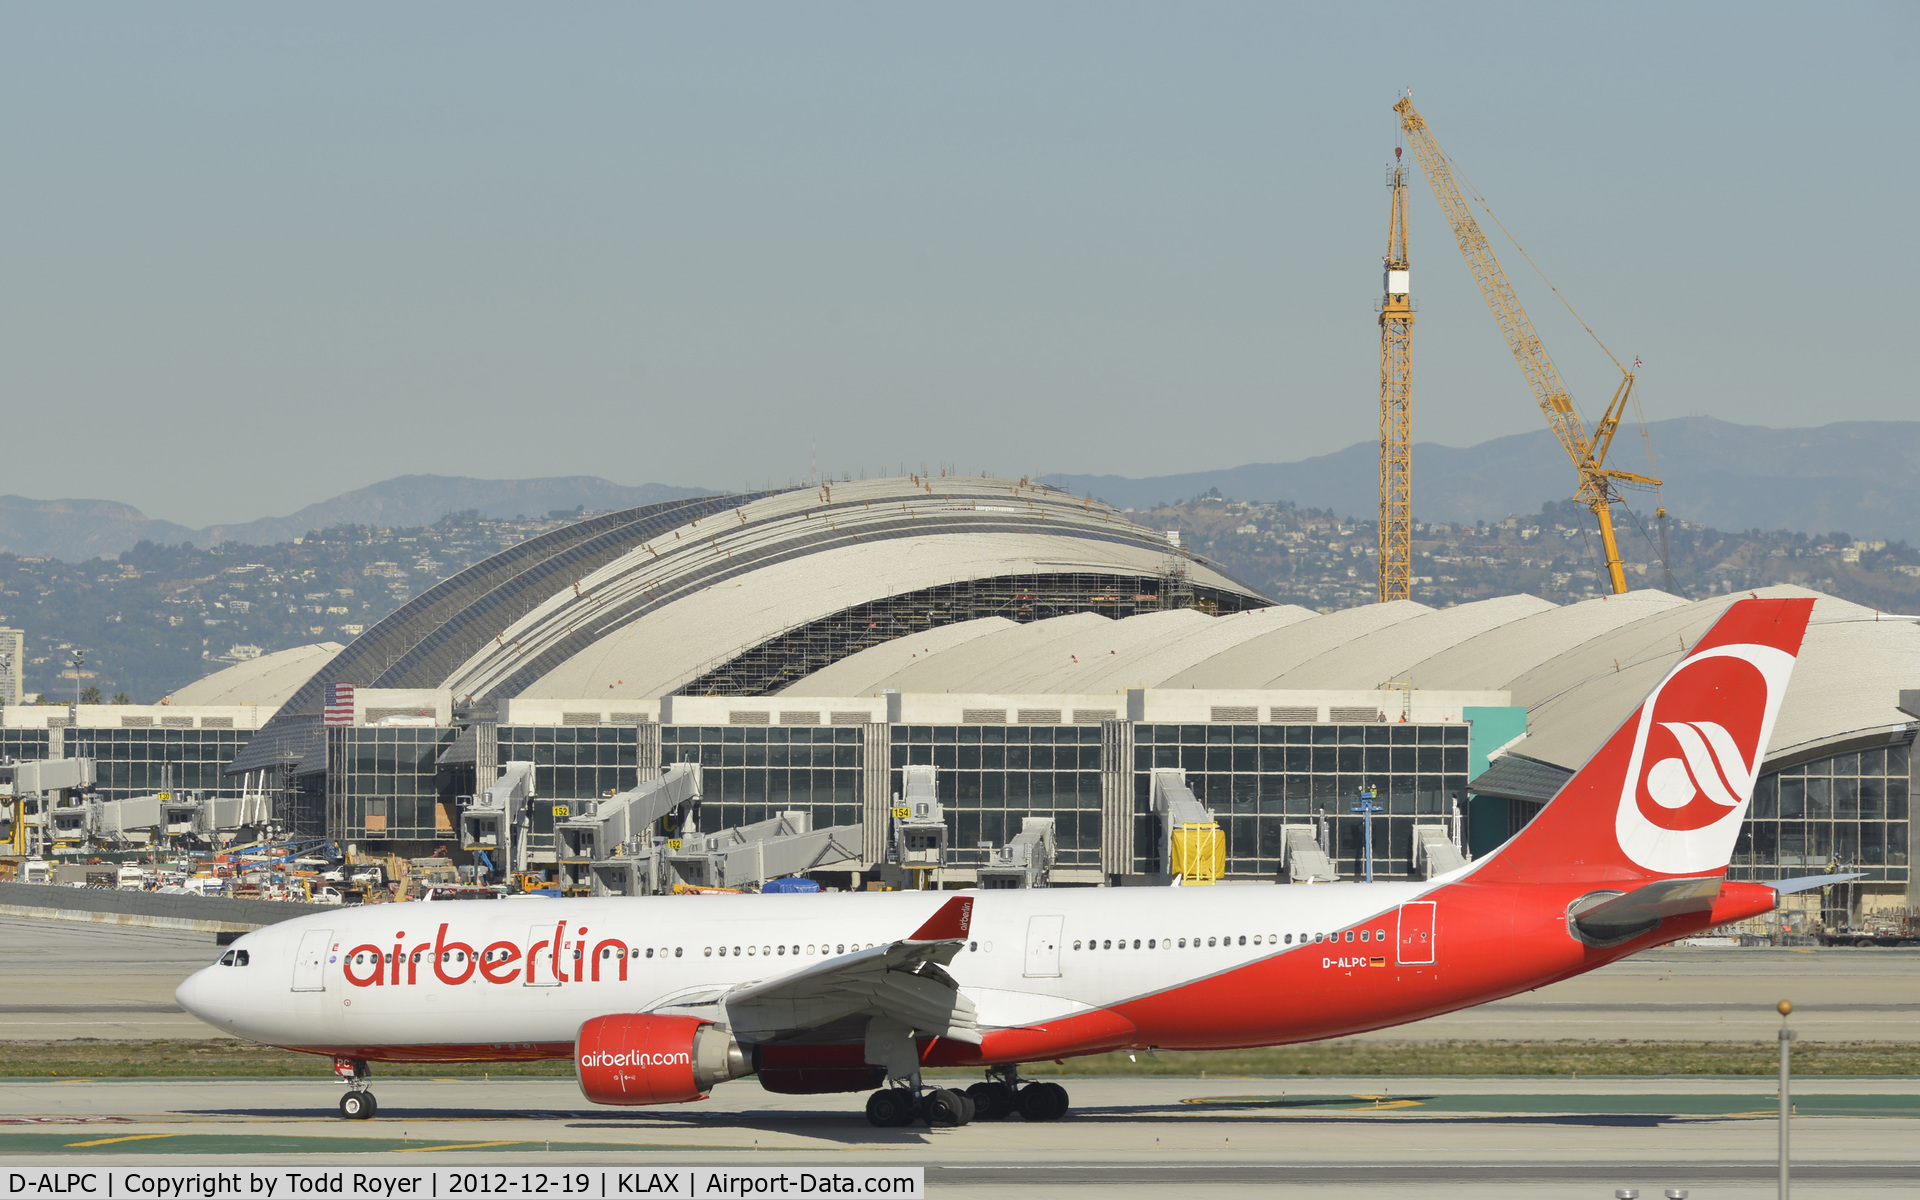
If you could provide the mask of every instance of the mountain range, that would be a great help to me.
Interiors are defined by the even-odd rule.
[[[1647,427],[1656,462],[1650,473],[1638,437],[1624,430],[1615,445],[1612,465],[1665,478],[1661,499],[1673,517],[1728,531],[1779,530],[1920,542],[1920,421],[1846,422],[1811,428],[1775,429],[1692,416]],[[627,487],[596,477],[556,477],[514,481],[411,474],[341,494],[288,515],[196,529],[148,517],[129,504],[99,499],[38,500],[0,495],[0,553],[48,556],[69,562],[117,555],[143,540],[163,544],[280,543],[319,529],[342,525],[406,526],[431,524],[450,512],[473,510],[492,519],[572,510],[605,511],[710,492],[650,483]],[[1294,461],[1143,478],[1108,475],[1050,475],[1044,482],[1125,508],[1144,509],[1212,493],[1247,501],[1285,501],[1361,518],[1377,512],[1378,445],[1366,441],[1333,453]],[[1413,452],[1414,513],[1419,521],[1470,522],[1538,512],[1542,503],[1567,498],[1576,487],[1572,465],[1545,429],[1460,448],[1419,442]],[[1634,509],[1651,516],[1653,496],[1630,494]]]
[[[625,487],[597,477],[558,477],[511,481],[411,474],[350,491],[283,516],[197,529],[147,517],[131,505],[105,500],[38,500],[0,495],[0,552],[48,556],[69,562],[117,555],[144,540],[162,544],[193,543],[204,547],[230,542],[269,545],[288,541],[312,531],[342,525],[413,526],[432,524],[448,513],[475,510],[485,517],[536,516],[582,508],[591,511],[615,510],[708,492],[653,483]]]
[[[1920,541],[1920,421],[1846,422],[1811,428],[1779,429],[1740,425],[1702,416],[1651,423],[1647,428],[1656,463],[1651,471],[1636,432],[1624,428],[1615,442],[1609,465],[1665,479],[1661,499],[1673,517],[1724,530],[1790,530],[1809,534],[1846,531],[1855,537]],[[1330,454],[1284,463],[1252,464],[1228,469],[1144,478],[1086,475],[1046,475],[1043,482],[1124,508],[1143,509],[1211,493],[1246,501],[1284,501],[1369,518],[1378,510],[1378,445],[1367,441]],[[1537,512],[1543,502],[1568,498],[1577,487],[1572,463],[1550,432],[1543,429],[1460,448],[1417,442],[1413,452],[1413,509],[1417,521],[1469,522]],[[1654,497],[1629,493],[1633,508],[1650,518]]]

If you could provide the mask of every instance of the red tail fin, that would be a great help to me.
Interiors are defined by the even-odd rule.
[[[1538,816],[1475,874],[1486,881],[1610,881],[1723,873],[1730,858],[1812,608],[1812,599],[1750,599],[1736,602]]]

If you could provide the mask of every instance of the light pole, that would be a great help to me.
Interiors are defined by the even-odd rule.
[[[79,705],[82,686],[81,682],[84,664],[85,649],[76,649],[72,652],[71,665],[74,675],[74,695],[75,717],[77,721],[77,709]]]
[[[1783,1022],[1778,1034],[1779,1054],[1778,1190],[1779,1200],[1788,1200],[1790,1193],[1790,1167],[1789,1134],[1791,1110],[1790,1091],[1790,1046],[1796,1035],[1785,1023],[1793,1008],[1791,1001],[1783,1000],[1776,1006]]]
[[[1369,883],[1373,882],[1373,846],[1371,824],[1373,814],[1382,810],[1377,806],[1378,794],[1377,785],[1368,785],[1358,790],[1358,797],[1351,807],[1351,811],[1363,814],[1364,824],[1363,849],[1365,864],[1365,880]]]

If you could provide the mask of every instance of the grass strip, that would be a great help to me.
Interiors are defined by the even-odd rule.
[[[1777,1072],[1776,1042],[1555,1041],[1337,1041],[1243,1051],[1139,1053],[1132,1062],[1124,1052],[1026,1065],[1022,1072],[1030,1075],[1231,1076],[1769,1076]],[[77,1040],[0,1042],[0,1077],[322,1077],[332,1075],[331,1060],[229,1040]],[[1799,1041],[1793,1052],[1797,1076],[1920,1077],[1920,1043]],[[573,1077],[573,1062],[562,1059],[525,1063],[375,1064],[375,1077]],[[977,1076],[977,1069],[932,1071],[942,1077]]]

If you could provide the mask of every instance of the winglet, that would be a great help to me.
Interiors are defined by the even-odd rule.
[[[969,930],[975,897],[962,895],[953,898],[945,904],[907,940],[919,942],[965,939]]]

